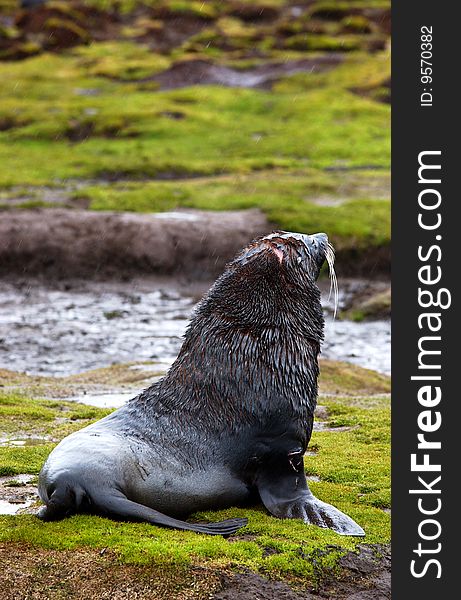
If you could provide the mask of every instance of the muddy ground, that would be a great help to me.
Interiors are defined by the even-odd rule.
[[[183,209],[173,212],[144,214],[57,208],[2,211],[0,221],[0,275],[43,276],[54,279],[91,278],[106,278],[124,280],[136,274],[165,275],[187,275],[189,279],[212,279],[221,273],[226,263],[253,238],[271,232],[275,227],[259,209],[217,212]],[[388,274],[389,261],[388,248],[372,247],[356,257],[350,248],[336,253],[342,276],[358,276],[372,273],[375,278]]]
[[[25,545],[0,545],[0,558],[2,565],[0,572],[0,584],[4,600],[16,600],[20,598],[31,600],[52,600],[80,598],[122,600],[164,598],[175,600],[200,599],[221,600],[317,600],[336,598],[347,600],[385,600],[390,598],[390,545],[361,546],[358,553],[349,552],[340,560],[344,575],[339,579],[333,576],[320,581],[317,590],[292,589],[287,583],[266,579],[249,571],[238,574],[211,568],[197,568],[172,575],[147,566],[121,565],[112,553],[86,549],[78,549],[70,551],[33,550]]]
[[[212,281],[189,281],[185,275],[167,278],[137,277],[128,282],[67,280],[56,282],[39,280],[29,277],[3,282],[0,292],[0,367],[30,374],[50,376],[64,376],[117,363],[121,364],[133,361],[147,361],[159,365],[160,370],[165,370],[178,354],[184,333],[196,303],[211,285]],[[334,300],[329,295],[329,281],[325,278],[320,281],[322,301],[326,314],[326,332],[321,357],[333,360],[343,360],[384,373],[390,373],[390,322],[385,318],[369,322],[333,319]],[[356,294],[360,298],[374,290],[379,292],[387,283],[379,280],[373,284],[359,280],[340,280],[339,310],[351,304]]]
[[[90,6],[84,2],[74,0],[70,2],[32,2],[22,3],[24,11],[12,2],[3,7],[0,22],[5,28],[5,35],[0,36],[0,60],[19,60],[45,51],[60,52],[66,49],[96,41],[105,41],[121,37],[144,43],[157,52],[169,53],[179,46],[185,46],[192,52],[202,52],[211,42],[220,50],[229,51],[241,49],[251,56],[257,56],[269,49],[261,42],[268,36],[271,40],[270,48],[313,50],[320,48],[330,51],[336,49],[346,52],[361,48],[370,52],[375,52],[385,47],[390,31],[390,8],[386,6],[345,6],[332,7],[327,3],[301,2],[293,3],[249,3],[232,0],[224,3],[176,3],[166,0],[155,3],[139,3],[129,10],[123,10],[123,2],[99,3],[101,7]],[[323,44],[322,36],[330,33],[351,36],[347,44]],[[239,19],[241,24],[234,32],[228,23],[229,19]],[[308,46],[302,36],[303,32],[315,37]],[[338,22],[332,31],[331,22]],[[311,22],[305,20],[307,15],[311,18]]]
[[[154,81],[158,83],[161,90],[175,89],[195,85],[221,85],[229,87],[244,88],[271,89],[273,84],[282,78],[299,73],[315,73],[328,71],[343,61],[341,54],[332,54],[306,59],[268,63],[245,69],[235,69],[214,64],[213,62],[201,59],[175,62],[170,68],[154,76],[139,81],[142,82]]]
[[[104,276],[120,279],[138,273],[171,275],[181,273],[200,279],[214,277],[221,272],[228,261],[253,238],[269,232],[273,229],[263,214],[257,210],[212,212],[192,210],[183,210],[171,213],[144,214],[57,209],[37,209],[2,212],[0,222],[0,274],[36,275],[40,273],[53,278],[93,277]]]

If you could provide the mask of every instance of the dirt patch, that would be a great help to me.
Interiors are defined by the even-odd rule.
[[[391,104],[391,79],[389,78],[376,85],[364,87],[356,88],[350,88],[352,92],[362,97],[369,98],[378,102],[386,104]]]
[[[350,552],[340,559],[341,574],[320,578],[319,584],[316,589],[307,590],[293,589],[286,583],[278,581],[268,580],[254,573],[248,573],[231,576],[225,575],[223,589],[213,595],[213,600],[256,600],[260,599],[269,600],[318,600],[324,598],[329,599],[333,598],[345,600],[386,600],[391,598],[391,572],[390,545],[375,545],[371,546],[361,545],[358,553]]]
[[[316,590],[293,588],[285,582],[269,580],[251,572],[236,574],[216,569],[195,567],[188,569],[182,568],[168,569],[150,565],[146,566],[122,565],[111,551],[90,549],[76,549],[72,551],[53,551],[16,544],[1,544],[0,549],[1,568],[0,583],[4,600],[16,600],[20,598],[51,600],[82,598],[89,600],[109,598],[115,600],[166,598],[174,600],[235,600],[311,600],[329,598],[348,600],[386,600],[390,598],[390,547],[386,545],[360,546],[358,553],[349,552],[340,560],[341,574],[321,579]]]
[[[137,26],[143,31],[135,37],[137,41],[147,45],[151,50],[159,52],[166,53],[181,45],[188,39],[202,31],[206,25],[206,21],[195,17],[179,17],[170,13],[160,15],[154,10],[153,17],[162,16],[163,22],[157,19],[150,21],[142,18],[142,24]]]
[[[115,14],[102,11],[80,3],[56,3],[48,6],[44,3],[17,12],[15,16],[15,26],[20,33],[16,39],[12,40],[15,44],[33,41],[43,50],[60,50],[81,44],[85,44],[93,39],[98,40],[107,38],[118,33],[117,18]]]
[[[213,278],[222,271],[227,261],[253,238],[269,232],[271,228],[263,214],[257,210],[222,212],[208,212],[191,210],[172,213],[143,214],[57,209],[38,210],[5,211],[0,222],[0,274],[14,273],[25,275],[41,273],[58,278],[107,276],[121,278],[137,273],[162,274],[186,273],[195,278]]]
[[[391,316],[391,288],[389,282],[381,281],[368,282],[364,281],[354,281],[351,285],[347,299],[341,311],[341,317],[354,320],[375,319],[389,319]]]
[[[309,599],[314,597],[310,594],[306,595],[300,595],[293,591],[286,583],[267,580],[256,574],[251,573],[227,577],[224,584],[224,589],[212,596],[212,600],[255,600],[259,599],[270,600],[300,600],[303,598]]]
[[[265,5],[260,2],[253,4],[240,1],[231,0],[231,2],[226,2],[229,6],[227,13],[232,16],[239,18],[243,21],[252,23],[273,21],[279,16],[280,12],[276,6],[273,6],[269,3]]]
[[[222,575],[217,571],[199,568],[191,569],[167,569],[158,567],[121,565],[112,552],[100,550],[51,551],[14,544],[0,545],[0,554],[2,566],[0,574],[0,584],[4,600],[17,600],[23,598],[34,600],[46,600],[73,599],[98,600],[104,599],[117,600],[144,600],[155,598],[167,598],[173,600],[204,599],[209,598],[211,593],[220,588]]]
[[[338,249],[336,253],[338,267],[337,272],[338,276],[343,277],[361,277],[373,280],[390,276],[391,254],[391,250],[390,245],[386,243],[380,246],[373,246],[365,249],[358,246],[354,248],[353,247]]]
[[[198,85],[215,84],[229,87],[270,89],[274,83],[283,77],[304,72],[313,73],[326,72],[341,63],[343,59],[340,54],[331,54],[315,58],[280,62],[265,63],[252,68],[239,70],[228,67],[218,65],[208,61],[199,59],[179,61],[174,64],[168,69],[154,76],[140,80],[140,83],[154,81],[159,84],[159,89],[166,90]]]

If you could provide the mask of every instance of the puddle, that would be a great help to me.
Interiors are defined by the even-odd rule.
[[[25,485],[31,482],[36,476],[29,474],[17,474],[19,475],[7,476],[0,476],[0,486],[5,486],[10,487],[14,484],[18,484],[20,486]]]
[[[324,431],[328,426],[328,422],[320,421],[315,420],[313,424],[313,431]]]
[[[173,219],[185,221],[200,221],[199,217],[195,213],[190,213],[183,211],[185,212],[170,212],[156,213],[152,216],[158,219]]]
[[[321,480],[322,479],[318,476],[314,475],[306,475],[306,477],[307,481],[314,482],[320,482]]]
[[[359,428],[359,425],[350,426],[346,426],[330,427],[329,422],[321,421],[314,421],[313,426],[313,431],[331,432],[338,433],[355,430]]]
[[[153,361],[168,365],[174,360],[181,345],[181,338],[187,325],[195,302],[193,298],[182,296],[170,290],[141,290],[134,284],[107,285],[97,283],[86,286],[82,289],[55,289],[37,285],[16,286],[4,283],[0,292],[0,367],[40,375],[63,376],[113,364],[135,361]]]
[[[0,438],[0,447],[21,447],[41,445],[52,441],[49,437],[32,436],[28,436],[23,438]]]
[[[137,395],[137,391],[130,391],[132,392],[116,393],[86,394],[65,399],[71,401],[75,401],[84,404],[101,408],[118,408],[124,405],[129,400]]]
[[[27,509],[38,500],[38,494],[36,486],[30,483],[35,479],[35,475],[26,474],[21,474],[12,476],[4,476],[0,477],[0,514],[7,515],[13,515],[22,512],[28,512]]]
[[[391,373],[391,333],[389,321],[374,321],[359,323],[335,320],[327,316],[325,323],[325,338],[321,355],[324,358],[349,362],[360,366],[387,374]]]
[[[3,282],[0,292],[0,367],[30,374],[64,376],[114,364],[141,361],[160,363],[152,366],[153,373],[164,371],[175,359],[182,343],[182,338],[196,302],[195,298],[167,288],[150,289],[144,282],[115,283],[89,282],[85,284],[61,284],[61,289],[51,288],[35,283],[19,285]],[[333,320],[329,313],[331,306],[325,292],[324,297],[327,311],[325,339],[322,351],[322,358],[347,361],[385,373],[390,373],[390,321],[378,321],[362,323]],[[121,401],[118,393],[110,398],[100,394],[96,400],[99,406],[109,406],[109,402]],[[78,397],[81,402],[89,403],[88,399]]]
[[[0,500],[0,514],[5,515],[13,515],[18,513],[22,509],[26,509],[32,504],[32,500],[28,500],[24,502],[12,502],[4,500]]]

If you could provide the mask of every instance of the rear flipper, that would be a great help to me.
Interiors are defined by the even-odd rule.
[[[93,512],[128,520],[144,521],[157,525],[212,535],[218,535],[229,536],[248,523],[247,519],[237,518],[215,523],[203,524],[194,524],[169,517],[153,509],[131,501],[119,491],[112,489],[104,491],[100,490],[87,496],[80,487],[75,491],[67,486],[59,486],[51,495],[47,505],[40,510],[37,516],[46,521],[62,518],[78,512],[82,502]]]
[[[257,479],[258,490],[263,503],[270,513],[279,518],[301,518],[305,523],[331,529],[341,535],[358,536],[364,536],[365,532],[356,522],[338,509],[331,505],[321,501],[312,494],[308,487],[304,471],[302,456],[295,461],[292,457],[285,466],[285,460],[277,461],[277,465],[273,463],[259,471]]]
[[[92,500],[95,506],[98,511],[124,519],[144,521],[157,525],[183,530],[187,530],[212,535],[221,535],[225,536],[233,534],[239,529],[247,524],[248,520],[244,518],[237,518],[215,523],[201,524],[194,524],[179,520],[165,515],[153,509],[137,503],[130,500],[120,492],[113,490],[108,490],[107,495],[100,492],[96,495],[92,495]]]
[[[76,513],[80,507],[85,496],[83,488],[77,484],[66,483],[57,485],[55,489],[48,498],[46,492],[44,494],[40,493],[41,497],[46,500],[46,505],[41,507],[37,515],[40,519],[47,521],[58,520]]]

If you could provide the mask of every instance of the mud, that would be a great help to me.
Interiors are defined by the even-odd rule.
[[[158,83],[161,90],[166,90],[197,85],[215,84],[229,87],[270,89],[274,83],[284,77],[299,73],[316,73],[328,71],[342,62],[344,58],[338,54],[331,53],[327,55],[314,58],[279,62],[266,63],[249,69],[233,69],[229,67],[221,66],[205,60],[190,60],[177,62],[170,68],[155,76],[141,80],[140,82],[154,81]]]
[[[3,600],[64,600],[151,600],[155,599],[182,600],[202,600],[209,599],[211,594],[220,587],[221,576],[220,571],[196,567],[188,569],[167,569],[162,566],[122,565],[115,553],[105,549],[79,548],[63,551],[43,549],[22,544],[0,544],[0,558],[2,566],[0,570],[0,583]]]
[[[17,514],[21,514],[25,512],[34,512],[33,506],[39,501],[37,486],[32,483],[35,478],[33,475],[22,474],[14,476],[4,476],[0,477],[0,514],[5,514],[10,515]]]
[[[170,274],[185,273],[194,278],[212,278],[222,271],[227,261],[251,239],[272,230],[265,216],[257,210],[222,212],[208,212],[191,210],[171,213],[145,214],[56,209],[5,211],[0,220],[0,274],[15,272],[24,275],[34,275],[40,272],[52,277],[59,278],[114,276],[119,279],[136,273],[153,274]]]
[[[222,271],[226,263],[250,240],[273,229],[264,214],[257,209],[237,211],[204,211],[188,209],[159,213],[128,213],[104,211],[90,211],[78,208],[80,200],[67,204],[64,188],[43,197],[51,204],[64,203],[75,208],[15,208],[27,192],[18,190],[7,196],[4,201],[11,208],[0,213],[0,276],[11,275],[35,276],[40,274],[49,279],[96,278],[124,280],[137,275],[183,275],[191,279],[213,279]],[[387,246],[366,249],[340,248],[336,252],[339,276],[377,278],[388,275],[390,267],[390,250]]]
[[[0,367],[31,374],[46,375],[67,375],[113,364],[140,361],[152,361],[153,376],[167,369],[178,353],[184,332],[196,302],[212,282],[208,281],[181,284],[178,278],[161,280],[145,278],[128,282],[64,281],[60,283],[48,284],[32,279],[10,282],[4,280],[0,292]],[[324,307],[327,313],[325,342],[322,353],[323,358],[344,360],[385,373],[390,373],[390,321],[362,323],[334,320],[331,314],[332,302],[328,300],[328,281],[322,281]],[[94,389],[94,397],[78,398],[82,402],[103,406],[119,406],[125,397],[118,397],[119,390],[109,390],[112,396]],[[345,292],[340,295],[340,306],[348,299]],[[340,282],[340,288],[347,290],[349,286]]]
[[[349,552],[341,559],[343,570],[342,577],[332,575],[321,580],[317,589],[295,589],[285,583],[267,579],[249,571],[238,574],[211,568],[193,568],[173,574],[158,567],[135,565],[121,565],[113,552],[78,548],[71,551],[46,550],[17,544],[1,544],[0,555],[3,567],[0,571],[0,582],[5,600],[27,598],[44,600],[60,598],[84,598],[90,600],[108,598],[116,600],[166,598],[173,600],[209,599],[217,600],[318,600],[334,598],[340,600],[386,600],[390,599],[390,547],[386,545],[360,546],[358,553]]]
[[[316,589],[307,590],[293,589],[287,583],[265,579],[259,575],[250,572],[231,576],[225,575],[223,589],[212,596],[212,600],[255,600],[259,599],[270,600],[316,600],[336,598],[343,600],[387,600],[391,598],[391,570],[390,545],[361,545],[357,553],[349,552],[339,560],[342,571],[341,576],[334,575],[321,577]]]

